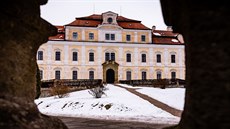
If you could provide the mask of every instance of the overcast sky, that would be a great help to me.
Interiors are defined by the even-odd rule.
[[[55,25],[64,25],[69,23],[75,20],[76,17],[80,17],[87,16],[94,14],[100,14],[108,11],[112,11],[118,14],[128,18],[142,21],[143,24],[150,28],[154,25],[156,26],[156,29],[164,30],[166,29],[166,25],[164,23],[163,19],[159,0],[48,0],[48,4],[41,6],[41,17],[45,19],[51,23]]]

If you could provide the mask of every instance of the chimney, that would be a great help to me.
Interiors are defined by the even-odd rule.
[[[167,31],[173,31],[172,26],[167,26]]]
[[[152,31],[156,30],[156,26],[153,25],[152,27]]]

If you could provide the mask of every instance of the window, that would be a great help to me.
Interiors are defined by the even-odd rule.
[[[115,53],[111,53],[111,60],[114,61],[115,61]]]
[[[89,71],[89,79],[94,79],[94,71]]]
[[[78,52],[73,52],[73,61],[78,61]]]
[[[171,63],[176,63],[176,59],[174,58],[176,58],[174,54],[172,54],[171,57]]]
[[[77,71],[73,71],[72,74],[72,78],[73,80],[77,80]]]
[[[126,71],[126,80],[131,80],[131,71]]]
[[[157,79],[161,79],[161,71],[157,71]]]
[[[105,61],[109,61],[110,60],[115,61],[115,53],[111,53],[107,52],[105,54]]]
[[[115,34],[111,34],[111,40],[115,40]]]
[[[126,35],[126,41],[131,41],[131,35]]]
[[[159,54],[156,55],[157,61],[157,63],[161,63],[161,55]]]
[[[38,60],[43,60],[43,51],[38,51]]]
[[[43,70],[39,70],[40,78],[42,81],[43,77]]]
[[[111,17],[107,19],[107,21],[110,25],[113,21],[113,20]]]
[[[142,54],[141,56],[142,56],[141,60],[143,61],[141,62],[146,62],[146,54]]]
[[[110,40],[110,34],[105,34],[105,38],[106,40]]]
[[[142,71],[142,80],[148,79],[147,78],[147,76],[146,71]]]
[[[131,54],[129,53],[127,54],[126,55],[126,62],[131,62]]]
[[[55,54],[55,59],[56,61],[60,61],[61,59],[61,52],[60,51],[56,51]]]
[[[145,35],[141,35],[141,41],[144,42],[145,42],[146,38],[146,36]]]
[[[171,72],[171,79],[176,79],[176,72]]]
[[[92,40],[94,39],[94,33],[89,33],[89,39]]]
[[[105,39],[108,40],[115,40],[115,34],[105,34]]]
[[[91,52],[89,54],[89,61],[94,61],[94,54],[95,53]]]
[[[73,39],[77,39],[78,35],[78,33],[77,32],[73,32],[72,35]]]
[[[60,72],[61,71],[57,70],[55,72],[55,79],[60,80]]]

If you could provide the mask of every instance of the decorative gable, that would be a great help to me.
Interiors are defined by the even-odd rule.
[[[107,24],[118,25],[117,20],[118,14],[117,14],[113,12],[109,11],[102,14],[103,21],[102,24]]]

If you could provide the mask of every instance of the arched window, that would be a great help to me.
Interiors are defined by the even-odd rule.
[[[162,74],[161,71],[157,71],[157,79],[161,79],[162,78]]]
[[[126,80],[131,80],[131,71],[126,71]]]
[[[73,56],[72,54],[73,58],[73,61],[78,61],[78,52],[73,52]]]
[[[142,80],[148,79],[147,78],[147,72],[146,71],[142,71]]]
[[[91,52],[89,54],[89,61],[92,61],[93,63],[94,59],[94,54],[95,53]]]
[[[77,80],[78,76],[77,78],[77,71],[75,70],[73,71],[72,72],[72,78],[73,80]]]
[[[158,54],[156,55],[157,63],[161,63],[161,54]]]
[[[60,61],[61,59],[61,52],[60,51],[56,51],[55,54],[55,59],[56,61]]]
[[[43,60],[43,51],[38,51],[38,60]]]
[[[56,70],[55,73],[55,79],[60,80],[61,76],[60,74],[61,74],[60,70]]]
[[[131,62],[131,55],[132,54],[128,53],[126,55],[126,62]]]
[[[94,79],[94,71],[90,70],[92,71],[89,71],[89,79]]]
[[[142,62],[146,62],[146,54],[141,54],[141,58]]]

